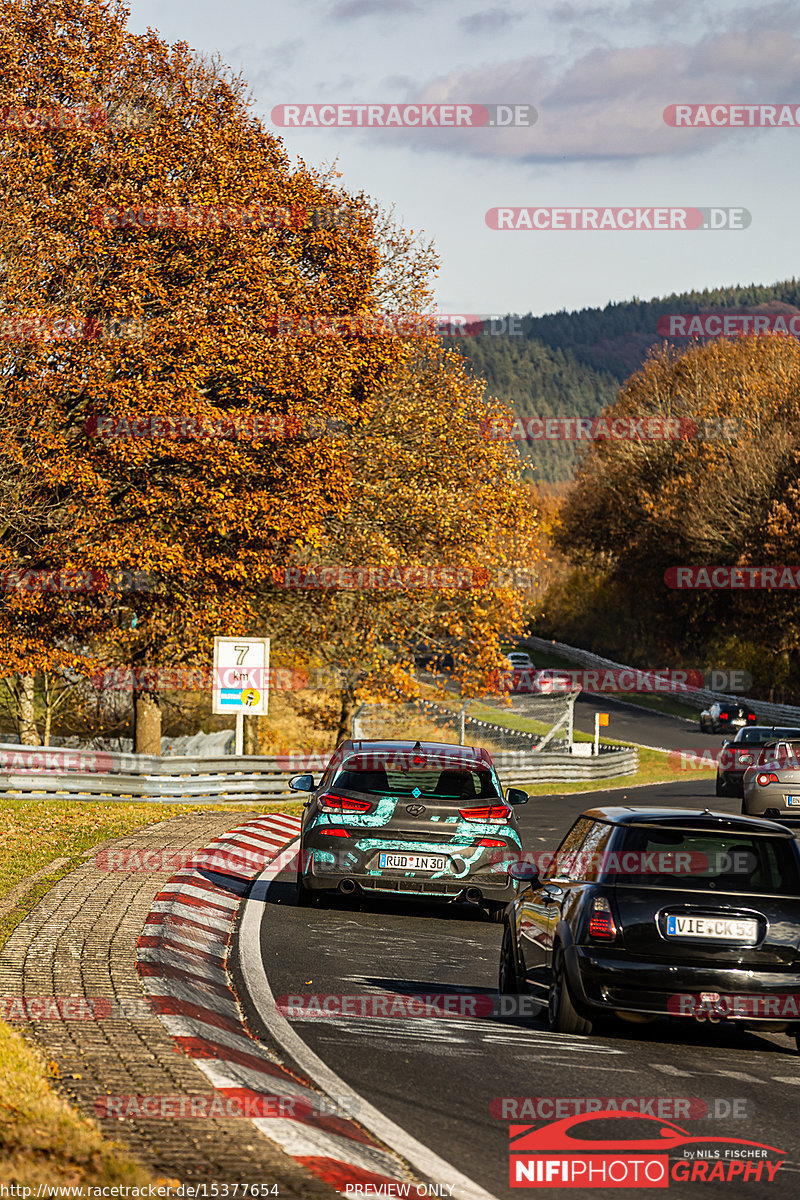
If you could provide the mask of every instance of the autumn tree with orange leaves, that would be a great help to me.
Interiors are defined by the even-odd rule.
[[[453,655],[452,681],[464,697],[485,694],[497,674],[501,640],[522,628],[532,589],[529,582],[540,555],[534,545],[535,516],[529,488],[519,480],[519,452],[507,443],[482,437],[482,432],[508,413],[501,405],[481,402],[484,385],[468,378],[461,355],[435,344],[407,361],[376,397],[369,417],[340,444],[356,483],[346,505],[326,519],[320,540],[301,548],[275,576],[280,585],[265,605],[267,624],[275,633],[278,652],[312,653],[323,685],[339,694],[338,738],[350,736],[353,711],[359,702],[419,695],[413,652],[422,645]]]
[[[795,339],[769,335],[693,345],[682,353],[664,348],[627,382],[608,416],[636,418],[649,417],[680,422],[682,436],[673,440],[601,441],[590,446],[562,510],[557,543],[579,570],[550,599],[548,620],[559,622],[562,634],[600,636],[606,653],[660,656],[674,662],[691,655],[710,666],[725,665],[724,652],[740,656],[727,665],[752,668],[766,691],[782,660],[791,660],[795,688],[800,686],[800,625],[795,594],[785,591],[680,591],[667,586],[664,573],[673,566],[794,564],[800,561],[800,347]]]
[[[0,351],[3,377],[0,458],[17,473],[32,529],[6,528],[0,538],[0,568],[60,572],[138,572],[148,583],[124,594],[110,584],[57,591],[10,591],[0,605],[0,641],[7,672],[75,671],[90,675],[102,666],[208,665],[214,635],[262,631],[262,607],[277,568],[323,546],[357,495],[366,457],[343,452],[337,440],[308,433],[330,417],[358,430],[369,428],[386,387],[393,388],[414,357],[439,353],[436,341],[389,337],[276,337],[276,318],[285,314],[360,314],[417,308],[427,295],[430,257],[390,224],[363,195],[352,196],[304,165],[292,168],[281,143],[250,115],[244,83],[192,54],[184,43],[169,47],[153,32],[131,35],[124,6],[87,0],[10,0],[0,24],[0,47],[6,69],[0,82],[0,259]],[[136,749],[158,753],[161,744],[158,689],[143,685],[136,696]],[[177,428],[219,428],[221,422],[259,433],[230,438],[175,434]],[[451,434],[437,416],[439,461],[448,456]],[[436,504],[435,463],[431,467],[429,504]],[[492,519],[504,509],[498,481]],[[417,396],[408,420],[425,416]],[[464,384],[452,377],[456,407]],[[146,436],[119,436],[121,429],[142,430]],[[485,461],[488,449],[463,453]],[[491,620],[480,626],[491,644]],[[489,542],[503,543],[493,524]]]

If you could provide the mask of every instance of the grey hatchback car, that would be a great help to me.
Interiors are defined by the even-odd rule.
[[[426,900],[471,902],[484,908],[491,919],[500,922],[519,885],[512,871],[520,859],[521,843],[513,806],[527,802],[527,793],[510,787],[504,792],[487,749],[428,742],[358,740],[341,743],[317,784],[310,773],[291,778],[290,788],[311,793],[305,805],[300,835],[296,897],[300,905],[319,903],[332,894],[364,896],[386,894]]]

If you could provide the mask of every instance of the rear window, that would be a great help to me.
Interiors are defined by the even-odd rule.
[[[758,765],[767,765],[792,767],[800,765],[800,742],[780,742],[766,746],[760,753],[758,760]]]
[[[800,877],[793,839],[696,830],[627,826],[613,847],[614,853],[607,856],[605,879],[609,882],[649,886],[671,886],[686,890],[714,892],[725,891],[748,893],[800,893]]]
[[[351,765],[346,762],[336,775],[331,786],[378,795],[425,797],[458,802],[471,799],[502,798],[498,784],[490,771],[485,769],[470,769],[461,764],[453,766],[419,767],[388,764],[383,766],[371,765],[366,768]]]

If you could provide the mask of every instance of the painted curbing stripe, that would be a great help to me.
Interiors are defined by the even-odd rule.
[[[184,939],[180,941],[168,937],[142,935],[138,940],[138,946],[142,956],[146,958],[145,951],[157,951],[161,955],[176,954],[187,960],[197,960],[197,964],[202,963],[209,967],[216,968],[225,974],[225,966],[226,958],[222,946],[215,954],[208,948],[207,944],[202,948],[196,944],[194,940]]]
[[[143,986],[151,1004],[180,1047],[188,1052],[218,1092],[262,1095],[266,1076],[280,1090],[309,1107],[323,1099],[279,1062],[264,1061],[249,1050],[256,1047],[267,1059],[277,1057],[246,1036],[235,996],[228,984],[223,988],[207,975],[218,970],[215,963],[205,971],[187,956],[193,952],[190,944],[184,947],[180,938],[195,939],[212,929],[215,941],[225,953],[239,899],[205,880],[198,881],[194,871],[183,871],[170,879],[167,890],[161,892],[145,927],[158,932],[141,935],[137,965]],[[253,1125],[285,1148],[291,1143],[296,1160],[313,1174],[341,1189],[357,1181],[381,1184],[407,1180],[405,1165],[353,1122],[350,1114],[316,1112],[312,1111],[293,1118],[251,1118]],[[280,842],[272,859],[278,872],[296,857],[296,851],[282,851]],[[230,903],[226,921],[218,913],[220,895]],[[175,916],[175,907],[189,907],[194,917]],[[196,1037],[198,1025],[209,1029],[210,1038]],[[300,822],[291,820],[290,831],[296,833]],[[203,994],[217,989],[223,992],[222,997]],[[219,843],[211,843],[209,854],[219,849]],[[172,937],[164,939],[165,925]],[[234,1010],[234,1019],[225,1013]]]
[[[227,983],[203,973],[199,970],[190,970],[187,965],[180,966],[171,964],[164,961],[159,962],[145,961],[140,956],[139,965],[139,973],[141,978],[161,978],[167,980],[174,980],[193,985],[205,991],[227,998],[229,994],[229,988]],[[203,968],[204,972],[209,969]]]
[[[240,1027],[240,1022],[201,1005],[196,1002],[180,998],[172,995],[160,993],[154,994],[147,989],[146,983],[151,981],[143,981],[151,1004],[158,1015],[180,1016],[192,1019],[201,1024],[233,1033],[237,1033]]]
[[[277,1141],[293,1157],[319,1156],[333,1159],[346,1164],[374,1171],[396,1181],[405,1179],[396,1157],[387,1151],[333,1135],[308,1125],[280,1118],[254,1118],[253,1123],[270,1137]]]
[[[143,930],[150,929],[162,931],[165,925],[169,931],[176,929],[189,931],[192,938],[202,944],[201,940],[217,942],[221,939],[226,941],[230,931],[230,922],[223,923],[219,928],[212,928],[208,923],[174,912],[171,906],[164,910],[151,910],[144,925]]]
[[[193,1059],[216,1060],[232,1063],[252,1071],[270,1075],[274,1074],[274,1064],[282,1065],[277,1055],[273,1052],[261,1051],[270,1054],[272,1060],[268,1063],[252,1052],[252,1043],[245,1043],[245,1038],[239,1039],[242,1044],[239,1048],[216,1039],[201,1038],[195,1035],[179,1035],[174,1038],[179,1044],[182,1052]]]
[[[153,913],[163,912],[170,914],[178,910],[178,915],[183,915],[180,910],[185,909],[195,917],[202,912],[205,906],[198,900],[188,897],[182,901],[177,894],[170,897],[159,895],[154,901],[148,921],[152,920]],[[218,914],[205,913],[204,918],[206,927],[228,935],[231,930],[231,919],[224,919]]]

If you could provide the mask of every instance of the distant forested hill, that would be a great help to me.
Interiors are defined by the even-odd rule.
[[[458,340],[458,347],[472,363],[475,374],[486,379],[489,392],[510,402],[520,417],[593,417],[614,400],[619,385],[642,365],[650,348],[664,340],[657,333],[658,318],[666,314],[717,310],[800,311],[800,280],[793,279],[767,286],[751,285],[683,293],[644,302],[639,299],[571,312],[563,311],[539,317],[522,316],[522,336],[486,335]],[[556,481],[570,477],[578,454],[575,442],[541,441],[520,446],[537,480]],[[678,339],[676,344],[686,346],[686,339]]]

